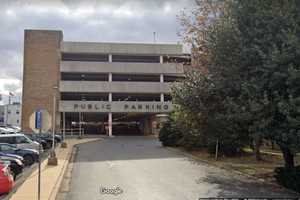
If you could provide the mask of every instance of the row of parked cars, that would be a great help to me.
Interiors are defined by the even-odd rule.
[[[10,134],[16,133],[21,131],[21,128],[16,126],[2,126],[4,125],[0,126],[0,134],[8,134],[12,133]]]
[[[52,148],[53,143],[52,134],[48,133],[37,134],[35,133],[23,133],[19,131],[15,130],[16,131],[12,132],[11,131],[0,134],[0,194],[7,193],[13,188],[14,182],[19,175],[23,173],[23,169],[39,161],[42,155],[46,153],[48,149]],[[54,145],[62,141],[62,137],[57,134],[54,139]]]

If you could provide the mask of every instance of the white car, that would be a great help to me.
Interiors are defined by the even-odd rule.
[[[5,128],[8,128],[15,132],[16,133],[17,133],[21,132],[21,128],[17,126],[10,126]]]
[[[10,134],[11,132],[11,130],[4,127],[0,127],[0,134]]]
[[[39,143],[34,141],[33,141],[29,138],[23,134],[7,134],[3,135],[4,134],[0,135],[0,143],[6,143],[14,145],[16,145],[17,148],[24,149],[30,149],[39,150]]]

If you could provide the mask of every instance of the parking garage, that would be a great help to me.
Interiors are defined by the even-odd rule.
[[[190,65],[190,56],[182,54],[182,45],[178,44],[121,43],[75,42],[63,40],[63,35],[61,31],[29,30],[25,32],[24,60],[29,62],[24,62],[23,100],[22,131],[30,131],[29,120],[37,108],[45,109],[52,115],[53,123],[52,129],[64,131],[68,134],[104,134],[109,136],[116,135],[135,135],[156,134],[162,122],[174,107],[170,93],[172,84],[177,81],[182,79],[184,75],[184,65]]]

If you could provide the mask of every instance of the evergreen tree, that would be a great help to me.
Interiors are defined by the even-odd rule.
[[[296,0],[254,0],[250,1],[238,0],[217,1],[205,0],[197,0],[198,6],[192,17],[183,16],[182,24],[184,25],[186,32],[184,32],[185,40],[192,43],[194,55],[198,65],[198,72],[193,72],[187,75],[187,79],[173,90],[174,101],[187,113],[194,119],[199,119],[199,130],[208,137],[214,137],[224,140],[228,139],[237,140],[242,144],[249,136],[254,141],[257,159],[260,159],[259,152],[259,147],[263,138],[272,139],[279,145],[284,155],[286,168],[294,167],[293,157],[300,149],[300,92],[299,87],[300,71],[300,2]]]

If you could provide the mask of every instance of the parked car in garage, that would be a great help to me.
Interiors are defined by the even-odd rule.
[[[22,173],[24,167],[24,163],[21,161],[24,160],[23,157],[15,155],[7,154],[0,152],[0,162],[7,161],[9,162],[9,166],[12,172],[14,178],[15,180],[18,174]]]
[[[33,163],[38,161],[39,157],[39,152],[35,150],[31,149],[21,149],[16,147],[16,146],[9,144],[4,143],[0,143],[0,152],[12,154],[18,155],[23,157],[24,159],[24,163],[25,165],[29,165],[33,164]]]
[[[10,172],[9,166],[7,164],[1,163],[0,164],[0,194],[2,194],[9,193],[12,189],[14,185],[14,182],[13,177]]]
[[[23,148],[39,150],[39,143],[34,141],[33,141],[23,134],[19,134],[19,133],[17,134],[10,134],[0,135],[0,143],[5,143],[12,144],[16,145],[17,148]]]

